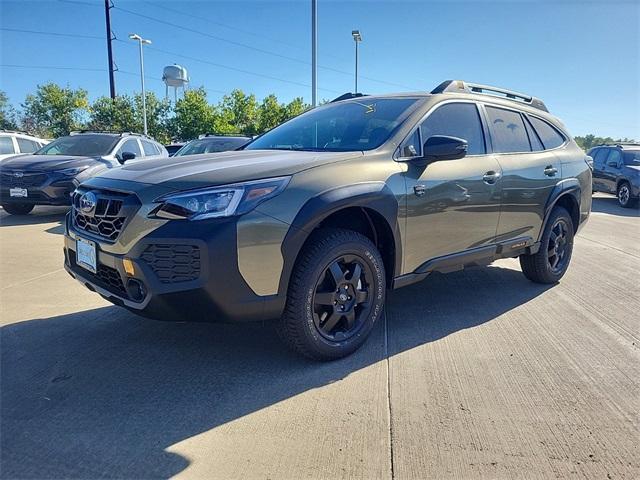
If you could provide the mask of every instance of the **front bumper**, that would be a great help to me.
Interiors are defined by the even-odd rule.
[[[54,174],[37,174],[42,177],[42,181],[31,178],[27,175],[21,178],[17,178],[6,181],[3,174],[0,186],[0,203],[4,204],[11,203],[18,203],[38,205],[65,206],[71,204],[71,195],[74,190],[78,186],[79,182],[72,177],[66,177]],[[27,190],[28,197],[13,197],[9,194],[11,188],[23,188]]]
[[[168,222],[137,242],[125,255],[112,254],[101,247],[101,242],[75,230],[69,213],[66,219],[64,240],[65,268],[71,276],[112,303],[126,308],[133,312],[153,319],[175,321],[228,322],[267,320],[279,317],[284,309],[284,295],[259,296],[254,293],[244,280],[238,268],[237,254],[236,219],[215,219],[197,222],[177,221]],[[76,264],[76,240],[78,236],[96,241],[98,270],[96,275]],[[128,275],[122,262],[125,257],[133,262],[135,274]],[[143,285],[144,293],[140,298],[136,298],[139,291],[135,281]]]

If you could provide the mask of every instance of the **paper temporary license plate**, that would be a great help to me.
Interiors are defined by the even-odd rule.
[[[80,266],[94,273],[97,273],[97,251],[95,242],[77,237],[76,244],[76,263]]]
[[[10,188],[10,196],[13,197],[19,197],[24,198],[28,197],[28,193],[27,189],[23,188]]]

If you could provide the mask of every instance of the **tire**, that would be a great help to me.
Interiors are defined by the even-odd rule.
[[[631,197],[631,188],[629,182],[624,181],[619,184],[617,191],[617,197],[619,205],[624,208],[634,208],[638,203],[638,199]]]
[[[3,209],[8,213],[12,215],[26,215],[30,213],[34,208],[34,204],[18,203],[12,203],[8,204],[2,204]]]
[[[569,214],[565,208],[556,206],[551,213],[542,236],[538,253],[520,256],[520,265],[525,276],[530,280],[536,283],[547,284],[557,283],[564,275],[568,268],[572,254],[574,235],[573,223]]]
[[[295,351],[311,359],[324,361],[342,358],[354,352],[363,344],[381,315],[384,305],[386,287],[384,265],[380,254],[375,246],[367,237],[354,231],[339,229],[320,229],[311,236],[298,257],[291,276],[284,313],[277,325],[278,333],[284,342]]]

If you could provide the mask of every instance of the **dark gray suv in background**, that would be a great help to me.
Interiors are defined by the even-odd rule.
[[[524,274],[534,282],[555,283],[566,273],[571,258],[574,236],[589,217],[591,204],[591,161],[539,99],[507,90],[457,81],[446,81],[431,92],[370,96],[348,94],[288,121],[251,142],[243,150],[141,162],[109,170],[81,184],[75,192],[65,231],[65,268],[76,279],[105,298],[136,313],[159,319],[197,321],[237,321],[278,319],[278,334],[295,350],[314,359],[335,359],[352,353],[364,342],[382,313],[386,291],[420,281],[433,272],[449,272],[507,257],[519,257]],[[457,293],[456,301],[464,301],[464,292]]]
[[[82,131],[56,139],[30,155],[17,155],[3,160],[0,166],[0,203],[7,213],[15,215],[24,215],[30,213],[36,205],[71,205],[71,194],[80,183],[105,170],[119,166],[128,161],[169,157],[166,149],[153,139],[139,134]]]
[[[632,208],[637,207],[640,196],[640,144],[628,143],[616,143],[618,144],[603,145],[590,149],[588,153],[593,159],[594,163],[593,178],[593,191],[615,194],[620,205],[625,208]]]

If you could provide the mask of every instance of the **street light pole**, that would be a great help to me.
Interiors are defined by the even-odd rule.
[[[358,93],[358,44],[362,41],[362,37],[359,30],[353,30],[352,32],[352,36],[354,40],[355,44],[355,89],[354,93]]]
[[[317,104],[317,0],[311,0],[312,18],[312,107],[315,107]]]
[[[144,39],[137,34],[130,34],[129,37],[130,39],[135,40],[139,42],[140,71],[141,79],[142,98],[143,108],[143,117],[144,133],[146,136],[148,132],[147,125],[146,99],[144,77],[143,45],[146,44],[148,45],[152,43],[149,39]]]

